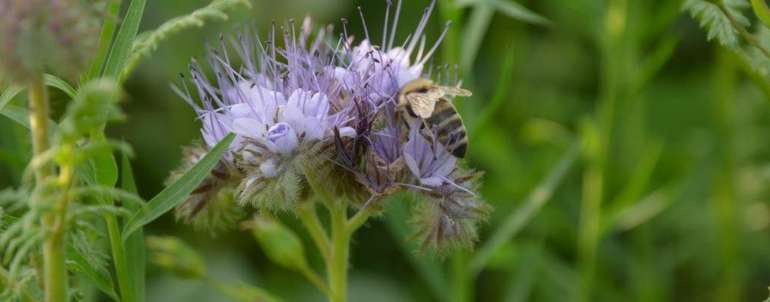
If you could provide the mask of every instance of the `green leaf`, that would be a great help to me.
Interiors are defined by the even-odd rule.
[[[107,9],[100,35],[98,51],[97,51],[96,56],[92,62],[89,70],[82,82],[86,82],[99,76],[106,63],[107,56],[109,52],[113,39],[114,32],[117,27],[117,23],[121,6],[122,0],[111,0]]]
[[[497,250],[520,231],[539,211],[547,202],[568,171],[580,154],[580,149],[577,142],[568,149],[558,163],[541,183],[530,192],[522,207],[512,212],[504,219],[504,223],[495,230],[492,235],[474,255],[469,264],[471,273],[475,276],[485,268],[489,260]]]
[[[129,6],[111,49],[104,68],[103,75],[117,79],[126,63],[132,48],[136,36],[138,32],[146,3],[146,0],[132,0]]]
[[[84,257],[74,248],[70,245],[67,245],[69,262],[68,264],[71,270],[75,271],[79,275],[93,283],[94,286],[106,294],[114,301],[119,301],[117,293],[115,292],[113,283],[108,272],[94,267],[91,262]]]
[[[135,290],[134,296],[137,302],[143,302],[145,299],[146,252],[144,242],[144,234],[141,228],[128,237],[125,242],[126,258],[129,265],[128,270],[133,282],[132,286]],[[137,194],[137,190],[130,162],[127,154],[123,153],[121,164],[121,188],[125,191],[132,193]],[[125,203],[127,208],[137,211],[138,207],[133,203]]]
[[[28,110],[22,107],[10,105],[8,105],[1,109],[0,110],[0,115],[6,116],[8,118],[17,123],[25,128],[30,129],[29,121],[29,117]]]
[[[10,86],[4,90],[2,94],[0,94],[0,111],[2,111],[4,107],[8,105],[13,99],[16,96],[24,89],[22,86]]]
[[[44,79],[45,85],[53,87],[58,89],[67,94],[70,98],[74,99],[77,93],[75,89],[68,83],[64,80],[53,75],[49,74],[45,74]]]
[[[491,6],[481,3],[474,6],[466,26],[463,32],[464,41],[461,45],[461,66],[463,70],[469,70],[475,60],[491,21],[494,14],[494,10]]]
[[[529,23],[541,25],[545,25],[550,24],[549,20],[535,13],[523,6],[515,2],[510,1],[506,0],[487,0],[497,11],[511,18],[521,21]]]
[[[717,39],[722,45],[732,48],[736,48],[739,43],[738,33],[728,17],[722,10],[719,5],[711,1],[703,0],[687,0],[682,7],[687,10],[694,19],[698,20],[700,26],[707,31],[707,40]],[[721,6],[733,16],[738,26],[750,26],[750,21],[739,11],[749,6],[746,0],[723,0]]]
[[[189,194],[208,176],[210,172],[224,155],[234,138],[234,134],[230,134],[221,141],[207,154],[187,172],[173,183],[162,191],[148,202],[147,206],[136,212],[128,221],[124,227],[123,236],[124,240],[135,231],[159,217],[186,199]]]
[[[497,11],[513,19],[529,23],[541,25],[549,25],[551,22],[546,18],[532,11],[518,3],[508,0],[459,0],[458,5],[462,7],[472,5],[484,5],[493,8]]]

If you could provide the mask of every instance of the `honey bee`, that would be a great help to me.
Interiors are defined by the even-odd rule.
[[[435,85],[430,79],[418,78],[407,83],[400,91],[398,97],[398,108],[412,118],[419,118],[424,126],[432,136],[431,130],[435,129],[438,141],[452,154],[459,158],[463,158],[467,150],[468,142],[463,121],[452,102],[446,96],[471,96],[472,92],[458,87]]]

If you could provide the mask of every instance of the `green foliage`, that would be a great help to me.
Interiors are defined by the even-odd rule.
[[[247,0],[213,0],[210,4],[187,15],[173,18],[168,20],[156,29],[150,32],[139,35],[131,48],[131,54],[122,72],[124,76],[132,71],[143,57],[147,56],[159,46],[162,41],[173,35],[190,28],[203,27],[207,21],[214,20],[220,20],[224,21],[228,20],[227,10],[233,10],[239,7],[250,8],[250,2]]]
[[[118,80],[130,54],[131,50],[131,45],[134,43],[144,11],[146,0],[131,0],[126,13],[121,24],[112,46],[103,70],[103,75]]]
[[[233,134],[229,134],[187,172],[171,185],[167,187],[148,202],[146,206],[138,210],[125,224],[122,235],[124,240],[130,236],[131,234],[173,208],[186,199],[189,194],[207,177],[209,173],[224,155],[228,147],[235,137]]]
[[[78,138],[89,135],[91,132],[99,129],[109,121],[119,120],[125,117],[117,106],[119,100],[122,92],[115,82],[110,80],[95,80],[84,85],[79,91],[73,102],[69,105],[61,124],[60,139],[65,142],[72,143]]]
[[[722,45],[732,48],[737,48],[739,45],[739,37],[735,25],[746,26],[750,25],[749,19],[742,14],[741,10],[750,6],[746,0],[687,0],[684,4],[684,9],[688,11],[692,17],[698,20],[702,28],[706,29],[708,40],[716,39]],[[725,11],[731,15],[726,15]],[[733,24],[732,17],[736,25]]]

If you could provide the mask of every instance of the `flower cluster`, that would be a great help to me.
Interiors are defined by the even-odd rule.
[[[265,40],[245,32],[232,39],[233,48],[242,63],[236,67],[232,62],[223,37],[220,46],[209,51],[208,61],[213,80],[206,76],[199,63],[192,61],[190,72],[195,94],[185,85],[175,89],[193,108],[201,121],[204,149],[212,147],[229,133],[235,133],[236,137],[218,168],[177,211],[179,216],[194,221],[204,208],[219,208],[215,191],[233,189],[238,205],[273,210],[292,210],[299,203],[322,196],[334,196],[360,208],[380,209],[384,197],[403,191],[413,191],[427,197],[415,210],[417,231],[428,247],[441,248],[474,242],[476,224],[486,216],[488,208],[473,191],[477,173],[460,169],[457,159],[436,139],[438,135],[417,122],[407,122],[397,103],[400,89],[407,83],[418,78],[428,78],[426,65],[442,39],[446,29],[430,49],[426,48],[425,30],[435,2],[427,8],[415,31],[400,45],[395,45],[400,6],[399,1],[392,21],[388,19],[391,7],[389,3],[380,46],[375,46],[367,30],[364,40],[357,44],[348,34],[345,19],[342,34],[334,40],[331,25],[312,33],[310,20],[306,19],[298,29],[292,20],[280,27],[274,25]],[[191,156],[187,162],[193,162],[200,156]]]

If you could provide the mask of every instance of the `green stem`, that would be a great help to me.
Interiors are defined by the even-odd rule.
[[[316,202],[311,202],[300,206],[298,212],[299,219],[307,230],[319,250],[325,261],[329,261],[331,256],[330,245],[330,241],[326,232],[326,231],[322,225],[316,211]]]
[[[129,271],[125,253],[125,247],[122,238],[117,218],[112,214],[108,214],[104,217],[106,223],[115,267],[116,275],[121,301],[126,302],[131,302],[136,301],[135,292],[131,285],[131,277]]]
[[[51,209],[41,217],[41,223],[46,233],[45,240],[43,244],[45,300],[51,302],[63,302],[67,300],[67,275],[64,254],[64,229],[66,213],[66,206],[68,195],[68,190],[72,176],[72,168],[68,166],[63,166],[59,180],[59,183],[65,190],[60,199],[52,202]],[[32,135],[33,151],[35,157],[39,156],[49,149],[48,134],[49,102],[42,74],[30,78],[29,85],[30,128]],[[35,170],[37,186],[43,186],[45,181],[53,172],[50,164],[38,166]],[[48,202],[47,197],[43,196],[44,201]]]
[[[327,264],[327,270],[330,293],[330,301],[337,302],[347,302],[347,276],[350,238],[351,233],[348,232],[347,225],[347,209],[344,203],[339,202],[329,206],[332,234],[332,240],[331,257]]]
[[[28,90],[30,114],[30,126],[32,137],[33,153],[36,158],[49,149],[48,133],[49,125],[49,117],[50,113],[48,96],[45,84],[44,83],[42,74],[41,74],[30,79]],[[38,186],[42,184],[46,178],[52,174],[52,170],[49,165],[44,165],[35,170],[35,175]]]
[[[459,251],[454,254],[451,259],[452,261],[452,281],[451,283],[453,286],[451,298],[453,302],[464,302],[473,301],[472,296],[473,284],[471,276],[469,272],[469,268],[467,259],[468,257],[467,253],[463,251]]]

